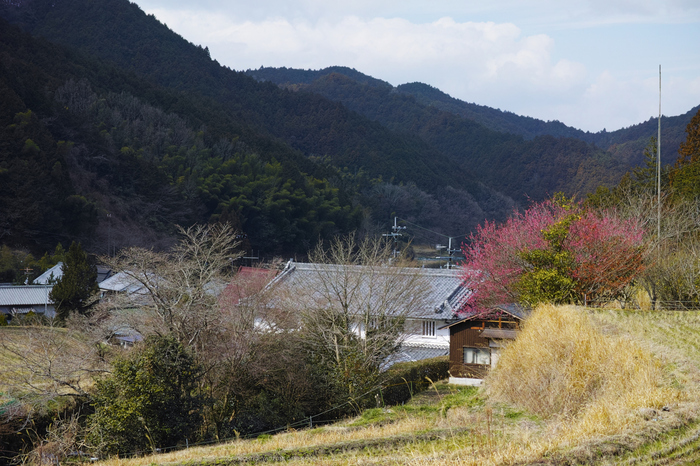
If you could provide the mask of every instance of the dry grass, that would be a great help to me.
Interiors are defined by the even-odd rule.
[[[661,457],[684,454],[698,432],[700,371],[697,366],[700,355],[700,313],[633,312],[617,310],[590,311],[571,307],[561,308],[543,307],[534,314],[518,340],[505,350],[487,382],[487,390],[481,392],[439,384],[430,396],[423,395],[406,406],[366,411],[361,417],[328,427],[284,433],[260,440],[241,440],[210,447],[199,447],[152,457],[106,461],[101,463],[111,466],[128,466],[185,463],[247,464],[352,465],[360,464],[481,465],[615,463],[620,457],[628,464],[654,464]],[[653,451],[644,449],[658,439],[663,439]],[[648,463],[636,462],[653,457]]]
[[[104,369],[105,363],[96,356],[96,349],[94,345],[90,345],[80,333],[63,328],[38,326],[18,327],[0,327],[0,391],[26,395],[38,394],[52,396],[81,393],[89,389],[93,384],[92,376]]]
[[[682,401],[681,390],[671,388],[671,380],[664,371],[661,360],[629,336],[604,334],[594,325],[586,312],[569,307],[542,306],[535,311],[519,338],[504,351],[497,368],[490,374],[486,383],[488,393],[491,399],[514,404],[553,422],[558,428],[558,437],[565,443],[573,443],[578,439],[617,433],[634,427],[644,420],[635,413],[645,409],[657,410],[670,403]]]

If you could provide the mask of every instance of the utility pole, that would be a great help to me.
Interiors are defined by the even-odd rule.
[[[397,247],[398,241],[398,237],[402,236],[401,231],[407,228],[404,226],[398,226],[397,222],[397,218],[395,215],[394,220],[394,224],[392,227],[392,232],[387,234],[382,234],[383,237],[392,237],[394,241],[394,246],[393,257],[396,258],[399,252]]]
[[[111,257],[111,213],[107,213],[108,225],[108,253],[108,257]]]
[[[446,269],[453,269],[454,253],[460,251],[457,249],[453,249],[452,245],[452,241],[454,237],[448,237],[448,245],[445,251],[449,254],[446,256],[438,256],[434,259],[441,260],[447,260]],[[445,246],[438,245],[438,249],[444,249]]]

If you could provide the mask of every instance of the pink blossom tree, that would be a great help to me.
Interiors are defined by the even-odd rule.
[[[463,247],[467,261],[462,270],[462,279],[475,290],[465,304],[465,308],[475,311],[483,311],[491,305],[512,302],[533,305],[539,302],[579,302],[584,304],[605,299],[615,299],[643,268],[642,229],[639,223],[633,220],[623,220],[611,211],[598,212],[584,209],[581,205],[561,197],[535,204],[523,212],[515,212],[509,220],[500,225],[488,221],[469,238],[469,243]]]

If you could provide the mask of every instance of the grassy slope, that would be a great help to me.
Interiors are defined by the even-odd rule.
[[[645,409],[631,412],[632,423],[613,435],[563,440],[560,432],[566,429],[561,420],[547,421],[507,405],[488,403],[480,390],[439,383],[404,406],[367,410],[359,417],[329,426],[284,433],[252,440],[240,440],[216,446],[202,447],[146,458],[106,461],[104,466],[127,466],[162,464],[318,464],[562,464],[686,464],[691,461],[700,461],[700,398],[698,394],[700,371],[695,363],[700,355],[700,312],[663,312],[591,311],[590,318],[603,334],[632,338],[661,359],[665,378],[683,395],[677,400],[669,400],[669,411]]]

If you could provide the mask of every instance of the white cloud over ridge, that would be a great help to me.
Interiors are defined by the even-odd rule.
[[[250,3],[240,10],[226,7],[198,5],[196,10],[161,5],[145,9],[191,42],[208,46],[213,57],[226,66],[241,70],[263,66],[317,69],[335,65],[348,66],[395,85],[417,81],[432,85],[457,98],[547,120],[557,119],[569,125],[591,131],[612,130],[647,120],[658,107],[658,98],[653,83],[658,62],[642,62],[645,71],[630,72],[609,66],[615,59],[589,61],[586,57],[563,50],[555,28],[541,31],[531,26],[532,19],[492,21],[458,20],[465,2],[442,1],[437,3],[453,13],[424,21],[389,15],[406,4],[392,1],[381,2],[373,8],[388,16],[371,15],[374,3],[365,1],[342,7],[328,7],[319,0],[280,3],[273,0],[263,0],[260,9]],[[604,53],[612,36],[601,37],[600,25],[609,22],[644,22],[663,15],[663,21],[698,21],[700,9],[688,0],[672,0],[661,6],[652,0],[593,0],[577,3],[568,10],[554,6],[553,0],[529,1],[540,11],[551,9],[553,16],[539,20],[593,27],[590,42]],[[700,103],[700,66],[690,64],[690,70],[672,78],[673,84],[666,93],[665,114],[680,114]],[[505,2],[515,12],[522,10],[519,2]],[[625,37],[616,48],[622,49],[630,39]],[[407,4],[418,7],[424,3],[407,0]]]

